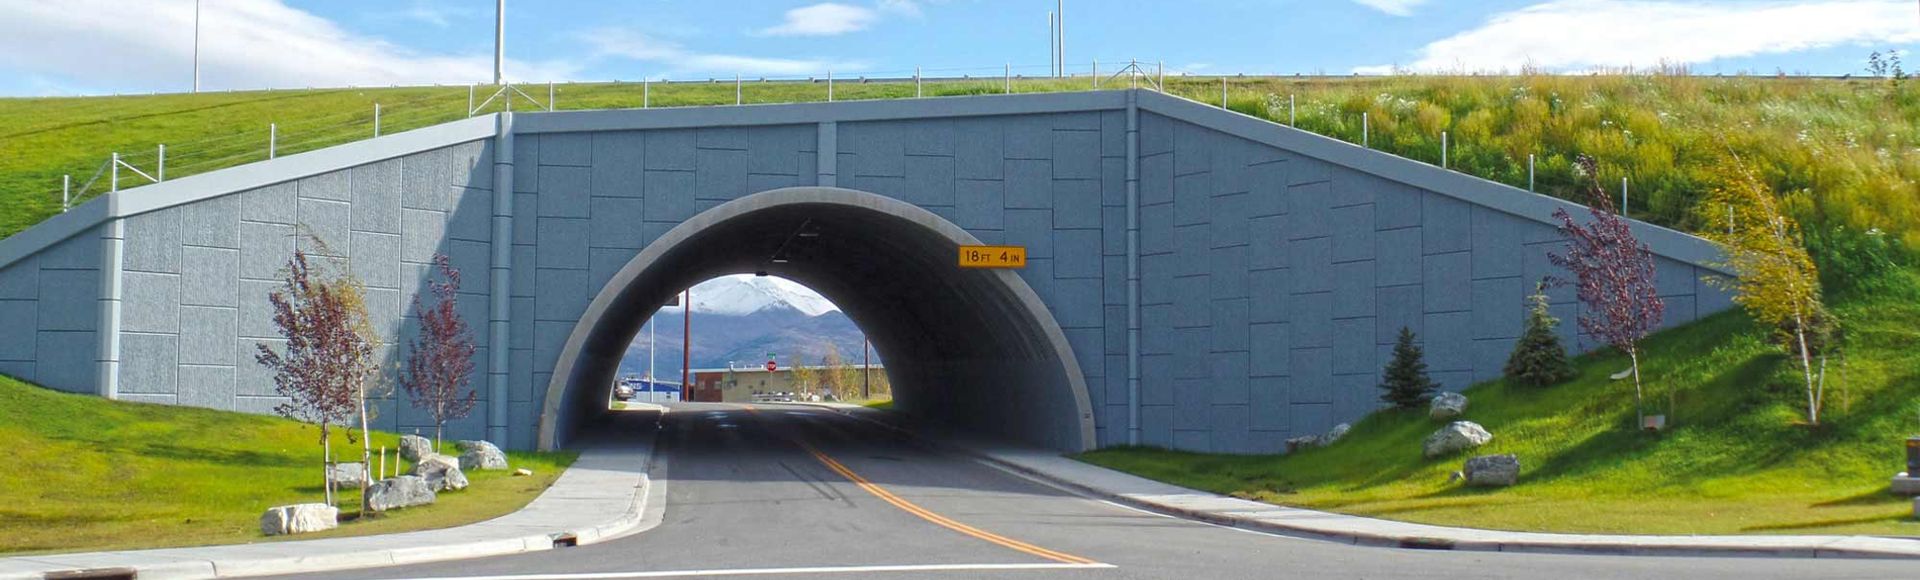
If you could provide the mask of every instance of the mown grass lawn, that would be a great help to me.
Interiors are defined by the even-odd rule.
[[[0,472],[0,555],[242,543],[384,533],[448,527],[485,520],[516,511],[544,491],[576,457],[573,453],[508,453],[511,466],[532,469],[532,477],[513,477],[506,471],[468,472],[471,487],[441,494],[436,504],[343,523],[339,529],[323,533],[267,538],[258,531],[258,518],[265,509],[278,505],[323,501],[321,453],[317,427],[278,418],[193,408],[127,403],[56,392],[0,375],[0,446],[8,458]],[[357,490],[343,492],[342,520],[357,515]],[[332,440],[338,454],[358,458],[359,446],[349,446],[343,433]],[[373,445],[397,449],[398,434],[374,433]]]
[[[1483,424],[1495,438],[1477,451],[1433,459],[1422,458],[1420,442],[1441,425],[1417,411],[1384,411],[1368,417],[1335,445],[1287,456],[1227,456],[1138,448],[1100,450],[1079,456],[1084,461],[1190,487],[1272,503],[1424,523],[1510,530],[1647,534],[1870,534],[1920,536],[1910,500],[1889,494],[1888,477],[1904,468],[1904,438],[1920,431],[1920,284],[1903,272],[1899,284],[1834,303],[1852,338],[1849,360],[1830,369],[1826,410],[1818,427],[1804,424],[1805,394],[1798,370],[1743,313],[1732,312],[1659,334],[1644,346],[1649,413],[1668,413],[1675,428],[1656,435],[1635,431],[1631,383],[1606,378],[1628,364],[1618,353],[1580,357],[1578,379],[1542,390],[1495,380],[1466,390],[1471,402],[1465,418]],[[1447,479],[1471,454],[1516,453],[1524,464],[1519,485],[1503,489],[1466,488]]]

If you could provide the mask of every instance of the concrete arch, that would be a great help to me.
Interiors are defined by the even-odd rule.
[[[1063,331],[1039,296],[1016,272],[1005,270],[960,270],[955,263],[957,246],[979,244],[980,240],[948,220],[912,204],[876,194],[831,187],[793,187],[757,193],[709,209],[676,226],[638,253],[599,290],[569,335],[554,366],[539,417],[538,448],[555,449],[596,413],[626,348],[649,315],[681,289],[721,274],[764,272],[802,282],[834,301],[866,332],[887,364],[899,409],[937,420],[1065,451],[1081,451],[1096,447],[1095,425],[1085,378]]]

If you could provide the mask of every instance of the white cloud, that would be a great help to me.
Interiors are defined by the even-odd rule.
[[[492,54],[440,54],[417,51],[381,39],[351,33],[327,19],[285,5],[279,0],[225,0],[204,3],[201,8],[200,64],[202,89],[451,83],[486,82],[492,77]],[[0,36],[0,70],[55,77],[68,84],[101,86],[113,90],[184,90],[191,87],[194,15],[193,0],[125,2],[110,0],[68,0],[56,3],[27,0],[0,0],[0,22],[8,22],[8,32]],[[580,69],[571,63],[508,61],[506,68],[509,78],[545,80],[567,78]]]
[[[1651,66],[1664,62],[1688,64],[1756,55],[1785,53],[1838,46],[1920,41],[1913,2],[1905,0],[1868,0],[1756,2],[1697,2],[1597,0],[1558,0],[1492,16],[1484,25],[1426,45],[1405,69],[1424,72],[1512,70],[1527,64],[1551,71],[1577,71],[1604,67]],[[1356,67],[1356,73],[1387,72],[1391,66]]]
[[[1427,2],[1427,0],[1352,0],[1357,3],[1394,16],[1410,16],[1413,9]]]
[[[862,7],[828,2],[811,5],[786,11],[783,23],[759,31],[760,35],[781,36],[831,36],[864,30],[880,18],[875,10]],[[917,12],[919,8],[907,2],[906,6]],[[899,10],[900,3],[890,3],[894,10]]]
[[[589,45],[594,58],[610,57],[658,63],[668,67],[664,72],[677,74],[696,73],[711,75],[733,74],[783,76],[810,76],[824,74],[826,70],[853,71],[865,68],[865,63],[832,61],[823,59],[772,58],[698,52],[690,50],[678,43],[655,38],[634,30],[621,28],[598,28],[579,33],[578,37]]]

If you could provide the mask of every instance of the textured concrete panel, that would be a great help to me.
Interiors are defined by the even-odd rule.
[[[736,199],[750,193],[748,189],[747,154],[744,150],[718,149],[699,149],[696,154],[696,172],[695,199],[726,201]]]
[[[955,224],[969,230],[1001,230],[1004,226],[1003,186],[1001,181],[996,181],[963,179],[956,182],[956,196],[957,211]]]
[[[1472,312],[1451,312],[1447,313],[1431,313],[1426,315],[1424,323],[1426,331],[1423,342],[1427,362],[1430,371],[1471,370]]]
[[[1249,245],[1249,268],[1255,270],[1286,268],[1290,266],[1290,253],[1289,240],[1285,232],[1287,219],[1284,215],[1252,218],[1247,221]]]
[[[1422,196],[1423,240],[1424,254],[1435,254],[1471,250],[1472,206],[1463,201],[1439,194],[1427,193]]]
[[[297,247],[310,255],[344,257],[351,256],[350,228],[351,224],[351,203],[302,198],[299,202],[299,223],[305,227],[296,238]]]
[[[97,341],[95,332],[43,331],[37,333],[35,379],[41,385],[67,392],[92,394],[96,392],[96,375]],[[43,310],[42,325],[46,324],[46,317]]]
[[[242,280],[240,284],[239,313],[239,336],[247,338],[283,338],[273,320],[273,313],[269,297],[271,293],[279,289],[277,283],[269,281]]]
[[[238,229],[241,200],[237,194],[212,198],[181,207],[182,241],[185,245],[227,248],[238,248]]]
[[[177,207],[124,218],[125,241],[123,247],[125,269],[131,271],[170,273],[179,273],[180,249],[183,242],[181,219],[182,209]]]
[[[1332,239],[1327,237],[1292,240],[1288,245],[1292,284],[1292,292],[1298,294],[1332,291],[1334,287],[1334,270],[1331,258]]]
[[[178,344],[178,338],[171,334],[150,334],[124,333],[121,338],[122,358],[120,384],[120,393],[158,394],[173,394],[179,392],[176,381]]]
[[[676,222],[683,221],[697,215],[701,208],[694,196],[695,184],[695,173],[688,171],[647,171],[645,177],[648,192],[644,209],[647,221]]]
[[[587,257],[589,220],[583,219],[551,218],[542,218],[539,225],[537,259],[538,267],[542,269],[556,268],[586,270],[588,266]]]
[[[956,176],[961,179],[1002,179],[1005,156],[1003,127],[997,119],[956,119],[953,124],[954,146],[953,150],[956,166]]]
[[[493,173],[493,149],[491,140],[481,140],[459,144],[448,149],[451,163],[452,186],[491,190]]]
[[[535,315],[535,319],[541,321],[565,321],[570,324],[575,321],[591,296],[587,281],[589,273],[585,270],[549,270],[543,269],[538,277]]]
[[[1178,226],[1205,224],[1211,217],[1210,209],[1212,198],[1211,173],[1195,173],[1176,176],[1174,184],[1174,224]]]
[[[241,251],[232,249],[189,246],[183,249],[180,300],[181,304],[191,305],[236,307]]]
[[[1210,215],[1208,220],[1211,226],[1210,243],[1215,248],[1246,245],[1250,243],[1249,230],[1249,221],[1247,217],[1248,194],[1233,194],[1213,198],[1210,204]]]
[[[1296,240],[1306,238],[1332,236],[1333,232],[1331,194],[1327,183],[1320,182],[1296,186],[1289,188],[1289,205],[1291,210],[1288,214],[1287,229],[1288,238]]]
[[[241,338],[236,340],[233,346],[236,360],[236,395],[241,396],[277,396],[273,371],[257,362],[260,345],[264,345],[275,352],[284,355],[285,351],[285,341],[277,339],[261,339]]]
[[[400,284],[400,271],[402,236],[368,232],[353,232],[354,257],[350,261],[351,270],[367,287],[388,288],[398,288]]]
[[[1521,276],[1523,264],[1522,230],[1519,218],[1488,208],[1476,206],[1473,209],[1472,240],[1474,256],[1473,271],[1475,279]]]
[[[1290,376],[1291,362],[1292,338],[1290,329],[1286,323],[1262,323],[1249,325],[1250,375],[1255,376]]]
[[[1389,344],[1395,341],[1401,328],[1406,327],[1416,334],[1424,334],[1424,304],[1422,286],[1408,286],[1382,287],[1375,291],[1378,305],[1376,322],[1377,328],[1375,339],[1379,344]]]
[[[1247,269],[1248,248],[1244,246],[1214,248],[1209,252],[1208,265],[1208,272],[1212,289],[1211,297],[1216,299],[1245,298],[1249,295],[1249,273]]]
[[[1331,210],[1331,216],[1333,220],[1333,261],[1340,262],[1372,259],[1375,249],[1375,231],[1372,226],[1373,206],[1369,204],[1336,208]]]
[[[129,332],[176,333],[179,327],[180,275],[129,271],[124,273],[122,293],[122,329]]]
[[[35,361],[35,346],[36,338],[34,330],[39,326],[35,301],[26,300],[0,300],[0,320],[6,321],[6,330],[0,333],[0,361]]]
[[[445,230],[446,226],[445,214],[440,212],[408,209],[403,211],[403,223],[402,244],[400,258],[402,262],[431,263],[436,254],[442,253],[446,242]]]
[[[1375,228],[1386,230],[1421,226],[1424,192],[1406,185],[1384,180],[1378,180],[1377,188],[1374,192],[1374,209]]]
[[[1100,201],[1099,182],[1090,180],[1056,180],[1051,184],[1052,206],[1054,210],[1055,228],[1100,228],[1102,216]]]
[[[1050,210],[1007,210],[1003,218],[1005,231],[1004,241],[1008,244],[1028,247],[1029,259],[1052,258],[1052,219]]]
[[[1333,295],[1329,292],[1322,293],[1298,294],[1289,297],[1289,320],[1293,333],[1294,348],[1321,347],[1331,347]]]
[[[230,347],[237,333],[238,310],[234,308],[212,307],[188,307],[180,308],[180,364],[235,365],[234,352]]]
[[[400,220],[402,205],[402,173],[400,160],[388,160],[351,169],[352,225],[354,230],[392,234],[400,233]]]
[[[342,170],[329,172],[301,179],[296,182],[297,196],[303,199],[316,199],[343,202],[351,202],[351,195],[350,186],[351,180],[349,171]]]
[[[1467,252],[1426,256],[1423,279],[1427,312],[1445,312],[1464,311],[1472,309],[1470,279],[1471,254]]]
[[[592,142],[590,134],[580,133],[558,133],[543,135],[541,155],[539,161],[541,166],[562,166],[585,167],[592,163],[591,148]]]
[[[246,221],[291,224],[296,220],[296,202],[297,186],[293,181],[251,190],[240,193],[241,203],[241,219]]]
[[[37,306],[39,310],[39,330],[76,331],[91,331],[97,328],[100,273],[90,270],[42,270],[39,275],[40,285]],[[90,348],[87,360],[93,360],[94,354]]]
[[[1331,348],[1297,348],[1292,351],[1291,369],[1292,399],[1293,403],[1329,403],[1333,402],[1332,383],[1332,355]]]
[[[1052,132],[1052,143],[1053,177],[1061,179],[1090,179],[1100,177],[1100,152],[1099,147],[1100,133],[1096,131],[1056,130]]]
[[[1249,194],[1249,215],[1256,217],[1283,215],[1289,213],[1290,207],[1289,187],[1286,172],[1288,165],[1283,161],[1278,161],[1251,165],[1245,172]]]
[[[1417,227],[1376,232],[1374,240],[1375,244],[1374,257],[1376,269],[1376,283],[1382,286],[1393,286],[1421,283],[1423,271],[1421,232]]]
[[[635,198],[606,198],[596,197],[591,200],[592,216],[589,220],[589,246],[596,248],[626,248],[637,249],[643,247],[643,200]]]
[[[591,194],[591,169],[583,167],[550,167],[543,167],[540,178],[537,213],[541,217],[564,217],[583,218],[588,217],[589,206],[588,201]]]
[[[1140,204],[1146,205],[1171,204],[1174,200],[1174,187],[1173,154],[1163,154],[1148,156],[1144,153],[1139,162],[1139,187]]]
[[[0,269],[0,300],[15,299],[32,299],[38,296],[39,270],[38,256],[28,256],[13,264]]]
[[[1246,405],[1250,399],[1248,376],[1248,352],[1216,352],[1210,356],[1210,368],[1213,394],[1212,403],[1216,405]]]
[[[1290,269],[1252,271],[1248,274],[1250,303],[1249,318],[1251,322],[1284,322],[1287,318],[1287,306],[1290,283],[1288,276]]]
[[[1482,339],[1517,337],[1523,329],[1526,305],[1526,287],[1518,277],[1472,281],[1473,338]]]
[[[956,202],[956,190],[954,158],[945,156],[908,156],[905,161],[905,178],[899,198],[923,207],[953,206]]]
[[[1212,300],[1210,307],[1212,350],[1218,352],[1247,351],[1249,347],[1249,328],[1247,320],[1248,300],[1241,299]]]
[[[234,366],[210,366],[182,364],[177,370],[178,390],[177,404],[219,410],[234,410],[236,386],[236,370]]]
[[[1249,379],[1250,401],[1250,409],[1253,429],[1257,431],[1270,431],[1289,432],[1292,427],[1290,408],[1291,402],[1291,392],[1290,379],[1286,377],[1257,377]]]
[[[451,191],[454,198],[454,209],[448,214],[447,236],[453,239],[483,242],[491,241],[492,217],[492,192],[488,190],[455,188]]]
[[[1374,265],[1369,261],[1334,264],[1333,317],[1340,318],[1371,316],[1375,314],[1375,298]]]
[[[541,135],[535,134],[517,134],[514,139],[513,148],[514,180],[513,191],[517,193],[538,191],[538,177],[540,168],[538,163]]]
[[[1052,180],[1048,160],[1021,160],[1009,159],[1005,166],[1005,204],[1007,208],[1034,209],[1044,209],[1053,207]]]
[[[1053,237],[1054,274],[1056,278],[1101,278],[1103,261],[1100,245],[1100,232],[1096,230],[1054,230]]]
[[[1371,374],[1380,370],[1375,361],[1376,330],[1373,318],[1336,319],[1333,323],[1333,371],[1335,375],[1354,374]]]

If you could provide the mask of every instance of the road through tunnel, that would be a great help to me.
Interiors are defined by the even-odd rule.
[[[898,409],[936,423],[1058,450],[1077,451],[1093,448],[1095,430],[1084,379],[1062,331],[1034,291],[1013,271],[958,268],[958,246],[980,243],[969,233],[931,212],[891,198],[847,189],[804,187],[761,192],[712,208],[676,227],[632,258],[596,295],[571,333],[554,369],[540,416],[539,445],[544,449],[563,447],[602,412],[622,356],[649,316],[681,290],[719,275],[761,272],[802,283],[834,302],[865,331],[886,366]]]

